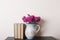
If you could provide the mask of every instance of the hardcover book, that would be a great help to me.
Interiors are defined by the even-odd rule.
[[[18,32],[18,26],[17,28],[18,24],[15,23],[14,26],[14,38],[16,38],[17,40],[18,36],[18,34],[17,36]]]
[[[14,38],[19,39],[24,39],[25,37],[25,28],[26,28],[25,24],[21,23],[15,23],[14,26]]]
[[[21,25],[22,24],[18,23],[18,39],[21,39]]]

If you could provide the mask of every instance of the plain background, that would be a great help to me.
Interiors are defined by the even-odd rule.
[[[21,23],[22,22],[23,24],[22,18],[24,15],[31,14],[38,16],[40,16],[44,22],[45,23],[41,23],[45,25],[42,25],[42,31],[41,29],[42,33],[41,36],[50,36],[60,39],[60,0],[0,0],[0,40],[3,40],[7,38],[8,37],[14,36],[14,28],[13,24],[16,23]]]

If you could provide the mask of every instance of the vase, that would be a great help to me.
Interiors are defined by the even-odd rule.
[[[26,26],[25,35],[27,39],[33,39],[34,37],[38,32],[40,30],[40,26],[36,24],[26,24]]]

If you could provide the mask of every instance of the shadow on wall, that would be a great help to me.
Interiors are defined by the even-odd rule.
[[[42,35],[43,32],[44,34],[45,29],[43,29],[45,24],[45,20],[41,19],[42,20],[38,23],[40,26],[40,31],[38,32],[36,36],[38,36]]]

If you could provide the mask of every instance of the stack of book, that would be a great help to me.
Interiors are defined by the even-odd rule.
[[[25,35],[25,26],[26,28],[25,24],[21,23],[15,23],[14,26],[14,38],[17,39],[24,39]]]

